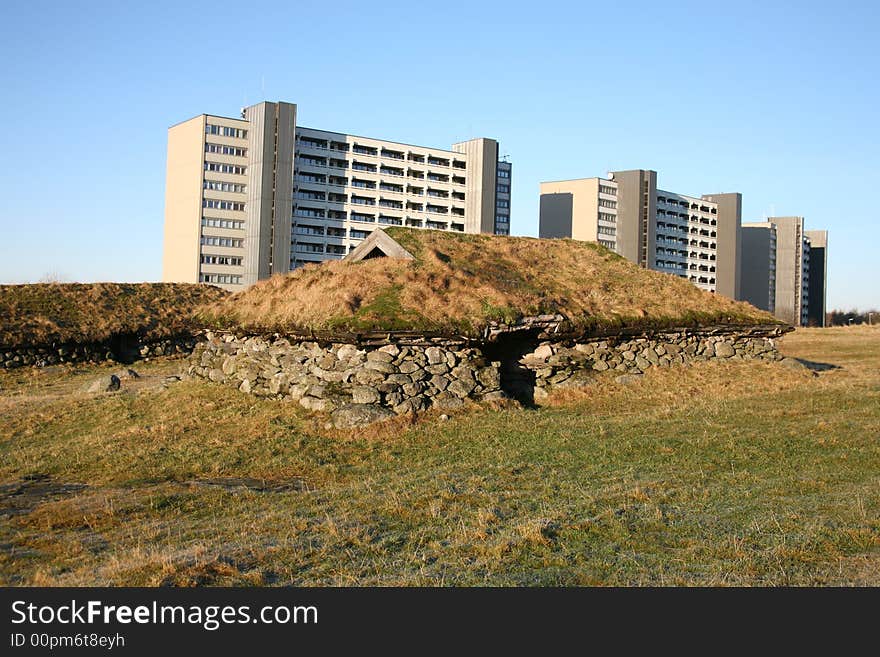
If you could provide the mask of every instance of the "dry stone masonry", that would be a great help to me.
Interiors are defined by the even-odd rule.
[[[527,396],[530,387],[534,399],[544,398],[554,388],[587,385],[598,373],[615,372],[622,382],[633,381],[632,375],[642,375],[652,367],[667,367],[714,359],[727,360],[764,360],[775,361],[783,359],[776,349],[774,338],[764,335],[737,334],[705,335],[688,330],[620,339],[600,339],[570,343],[544,342],[512,363],[506,362],[504,373],[506,387]]]
[[[260,396],[289,399],[312,411],[334,412],[334,421],[339,426],[352,426],[367,418],[378,419],[395,414],[422,411],[432,407],[451,408],[462,405],[465,399],[480,400],[502,398],[499,362],[490,362],[475,348],[464,346],[420,346],[390,344],[376,348],[360,348],[354,345],[335,343],[322,346],[316,342],[292,342],[285,338],[218,336],[208,333],[206,341],[198,345],[192,355],[188,374],[233,386],[244,392]]]
[[[152,357],[178,355],[191,353],[199,338],[189,335],[183,335],[156,341],[144,341],[134,336],[120,336],[106,342],[82,343],[66,343],[49,346],[32,346],[12,348],[0,348],[3,368],[8,369],[29,366],[41,367],[70,362],[98,362],[106,360],[112,360],[125,363]]]
[[[543,398],[554,388],[586,385],[605,371],[632,378],[654,367],[667,367],[714,359],[749,360],[781,360],[774,343],[775,333],[754,331],[720,334],[683,330],[651,335],[588,339],[565,342],[539,341],[522,336],[492,345],[440,344],[389,344],[373,346],[293,340],[277,335],[271,337],[208,333],[191,354],[188,374],[235,387],[245,393],[294,401],[309,410],[331,412],[336,426],[354,426],[391,416],[434,408],[454,408],[466,402],[513,397],[528,402]]]

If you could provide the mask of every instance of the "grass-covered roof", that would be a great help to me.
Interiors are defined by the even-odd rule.
[[[196,307],[218,301],[229,293],[216,287],[192,284],[154,283],[129,284],[119,283],[70,284],[49,283],[45,284],[0,285],[0,348],[71,342],[100,342],[118,335],[137,334],[147,339],[157,339],[196,329],[193,312]]]
[[[202,315],[211,325],[246,331],[326,334],[361,333],[381,331],[417,331],[478,338],[486,327],[495,322],[513,323],[522,318],[544,314],[563,314],[567,330],[586,333],[623,327],[651,329],[686,326],[778,324],[776,318],[747,304],[703,291],[677,276],[642,269],[598,244],[582,241],[465,234],[417,229],[389,228],[384,231],[414,256],[413,260],[379,258],[360,261],[333,261],[304,267],[286,275],[277,275],[210,306]]]

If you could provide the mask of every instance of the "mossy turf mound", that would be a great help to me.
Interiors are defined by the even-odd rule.
[[[159,283],[127,284],[123,283],[65,284],[0,285],[0,346],[11,348],[26,346],[44,346],[56,343],[87,343],[104,341],[120,335],[137,335],[146,340],[159,339],[195,330],[199,324],[194,321],[193,310],[202,305],[217,302],[229,294],[223,290],[207,285]]]
[[[413,260],[378,258],[359,261],[334,261],[306,266],[291,273],[273,277],[208,307],[201,315],[210,326],[242,331],[299,334],[341,334],[405,331],[479,338],[489,326],[514,322],[541,315],[562,315],[565,331],[587,333],[623,328],[648,330],[672,327],[780,324],[774,317],[749,305],[703,291],[681,278],[640,268],[598,244],[588,242],[463,234],[440,231],[392,228],[384,231],[414,256]]]

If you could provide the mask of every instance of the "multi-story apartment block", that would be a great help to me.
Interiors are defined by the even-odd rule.
[[[243,109],[241,119],[202,115],[169,128],[163,281],[208,282],[236,290],[266,277],[312,262],[342,258],[377,227],[397,225],[472,233],[509,234],[511,163],[499,159],[497,140],[481,138],[454,144],[450,151],[297,126],[295,104],[265,102]]]
[[[742,248],[743,260],[741,266],[741,299],[746,301],[759,308],[775,313],[777,231],[775,224],[768,222],[742,224]]]
[[[742,299],[772,313],[780,319],[796,326],[825,326],[825,300],[827,273],[827,231],[804,231],[804,217],[769,217],[767,221],[743,224],[743,248],[741,274]]]
[[[735,298],[738,293],[738,265],[740,248],[741,195],[737,193],[705,195],[698,198],[657,189],[657,173],[646,169],[610,173],[608,179],[593,178],[541,183],[540,237],[561,237],[597,241],[643,267],[673,274],[689,280],[701,288]]]
[[[828,234],[826,230],[807,230],[805,234],[810,243],[809,267],[810,271],[808,291],[809,300],[807,318],[807,324],[813,326],[826,327],[827,265]]]

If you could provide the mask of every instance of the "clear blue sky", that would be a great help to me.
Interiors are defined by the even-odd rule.
[[[612,169],[650,168],[658,171],[660,187],[686,194],[742,191],[744,222],[772,214],[805,216],[807,228],[830,230],[829,308],[880,307],[878,215],[880,71],[880,10],[876,2],[587,3],[449,2],[354,3],[338,2],[209,3],[45,2],[7,2],[0,32],[3,102],[4,257],[0,261],[0,282],[27,282],[52,274],[71,281],[157,281],[161,275],[166,129],[201,112],[235,116],[241,106],[265,99],[297,102],[299,124],[440,147],[478,135],[496,138],[513,163],[512,233],[537,235],[539,181],[601,175]]]

